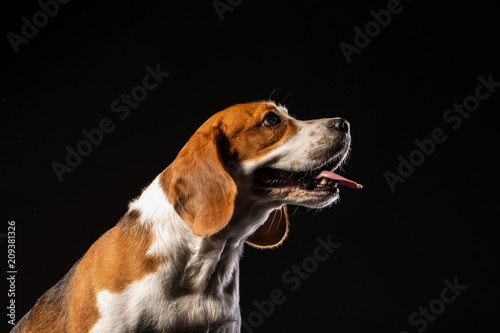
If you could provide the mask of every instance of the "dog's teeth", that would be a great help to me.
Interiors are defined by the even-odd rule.
[[[320,183],[321,185],[325,185],[329,182],[328,181],[326,178],[322,178],[321,182]]]

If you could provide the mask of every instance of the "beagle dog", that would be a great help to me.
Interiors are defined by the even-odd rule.
[[[287,204],[316,208],[327,207],[339,199],[339,186],[362,188],[358,184],[332,172],[345,160],[350,148],[350,124],[342,118],[335,118],[300,121],[290,116],[286,108],[271,102],[257,102],[232,106],[213,115],[195,132],[173,162],[130,204],[128,210],[115,227],[102,235],[59,282],[39,298],[35,305],[19,322],[12,332],[72,332],[76,333],[171,332],[240,332],[239,283],[239,262],[245,243],[260,248],[272,248],[282,243],[288,232]]]

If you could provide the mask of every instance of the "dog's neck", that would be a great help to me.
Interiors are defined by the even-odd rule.
[[[217,233],[203,238],[195,236],[168,201],[157,179],[143,191],[142,195],[130,204],[129,211],[137,211],[141,214],[138,222],[152,234],[152,243],[146,255],[164,257],[168,262],[168,278],[170,285],[164,286],[173,294],[184,294],[194,292],[207,292],[211,294],[233,294],[238,298],[238,288],[239,262],[246,240],[260,225],[264,223],[272,208],[237,196],[235,203],[235,209],[231,221],[221,230]]]
[[[217,233],[208,237],[200,238],[193,235],[198,243],[196,250],[188,261],[185,269],[182,284],[184,288],[195,290],[204,290],[212,292],[220,293],[232,291],[237,293],[239,269],[239,261],[243,252],[246,239],[255,232],[258,227],[265,222],[271,210],[264,207],[256,203],[237,198],[235,204],[235,210],[232,218],[229,222],[227,226]]]

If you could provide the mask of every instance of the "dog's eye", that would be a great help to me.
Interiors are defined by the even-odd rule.
[[[275,126],[281,122],[281,120],[275,113],[271,112],[267,114],[265,118],[264,117],[263,125],[267,127],[271,127]]]

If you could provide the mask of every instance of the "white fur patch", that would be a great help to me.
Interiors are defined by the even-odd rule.
[[[221,302],[212,297],[207,297],[199,293],[185,295],[174,299],[168,293],[168,289],[164,288],[164,276],[168,274],[168,263],[158,271],[148,275],[141,280],[131,284],[123,291],[119,293],[112,293],[108,291],[102,291],[97,294],[97,304],[101,317],[90,332],[95,333],[113,333],[133,331],[142,322],[147,322],[150,328],[160,329],[174,332],[175,328],[187,324],[202,325],[208,322],[215,322],[223,317],[223,306]]]
[[[179,248],[180,245],[187,246],[193,249],[199,248],[199,243],[201,242],[201,238],[194,235],[169,202],[163,190],[159,184],[158,176],[143,192],[140,197],[136,199],[129,204],[129,209],[138,210],[141,214],[140,223],[149,228],[154,234],[154,240],[147,254],[153,256],[165,256],[172,259],[177,255],[171,251]]]

